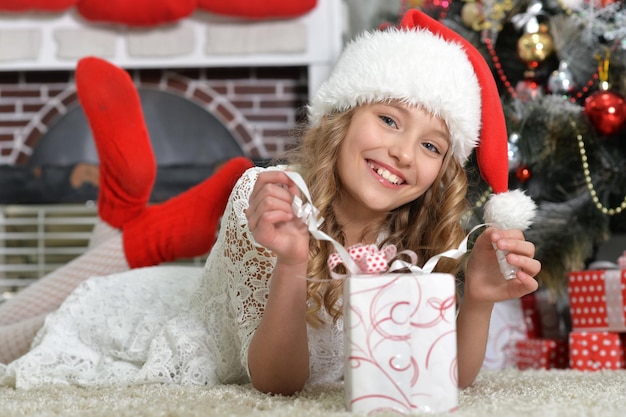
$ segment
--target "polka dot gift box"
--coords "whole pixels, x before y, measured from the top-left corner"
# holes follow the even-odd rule
[[[570,367],[573,369],[586,371],[607,370],[616,370],[624,368],[624,334],[614,332],[602,331],[576,331],[570,333],[569,337],[570,351]]]
[[[572,330],[608,330],[616,332],[626,332],[626,268],[610,270],[591,270],[572,272],[568,274],[568,285]]]
[[[537,338],[517,341],[515,349],[516,368],[522,370],[531,369],[564,369],[569,367],[569,358],[568,341],[565,339],[544,339]]]

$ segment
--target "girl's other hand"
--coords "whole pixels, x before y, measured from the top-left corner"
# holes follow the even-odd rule
[[[521,297],[538,289],[538,284],[534,277],[540,272],[541,266],[540,262],[534,258],[535,248],[533,243],[525,240],[523,233],[519,230],[499,230],[492,228],[487,228],[477,239],[467,263],[464,297],[475,302],[487,302],[491,303]],[[498,249],[507,252],[506,259],[511,266],[519,268],[514,279],[505,279],[499,267],[494,246]]]

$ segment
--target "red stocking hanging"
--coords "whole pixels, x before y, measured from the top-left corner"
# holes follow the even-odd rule
[[[102,22],[120,23],[132,26],[152,26],[160,24],[173,22],[192,14],[197,5],[197,0],[78,0],[77,7],[78,12],[86,19],[91,21]]]
[[[20,12],[33,10],[36,11],[46,11],[50,12],[55,11],[61,11],[69,9],[76,5],[79,0],[0,0],[0,11]]]
[[[314,8],[317,4],[317,0],[265,0],[261,1],[239,0],[231,0],[227,1],[221,0],[198,0],[198,8],[217,14],[253,19],[285,18],[296,17],[305,14]]]

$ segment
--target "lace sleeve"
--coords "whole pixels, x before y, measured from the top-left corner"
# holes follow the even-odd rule
[[[249,229],[245,211],[248,207],[249,198],[260,170],[258,170],[243,178],[237,190],[241,193],[236,200],[240,202],[234,208],[232,215],[236,216],[239,227],[237,227],[234,241],[227,245],[228,249],[227,255],[238,267],[236,272],[237,276],[231,276],[232,282],[230,288],[239,326],[238,333],[241,344],[240,356],[243,366],[247,371],[247,354],[252,337],[258,326],[262,316],[269,293],[269,285],[275,264],[275,257],[269,250],[256,243]]]
[[[269,168],[251,168],[238,181],[234,188],[224,214],[220,234],[205,267],[204,288],[201,293],[202,300],[197,300],[196,305],[201,304],[207,318],[206,322],[217,343],[218,356],[221,363],[220,379],[227,381],[238,380],[248,376],[247,354],[251,339],[260,321],[269,292],[269,282],[276,261],[272,253],[260,245],[256,243],[249,229],[245,212],[248,207],[250,195],[260,172],[272,169],[284,169],[278,166]],[[240,371],[238,376],[233,368]]]

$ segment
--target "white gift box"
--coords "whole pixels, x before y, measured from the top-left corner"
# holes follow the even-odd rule
[[[409,414],[431,412],[454,411],[458,406],[455,282],[453,275],[438,273],[421,274],[407,273],[388,273],[380,275],[352,275],[344,280],[344,329],[346,361],[344,378],[346,407],[352,412],[369,413],[386,410]]]

